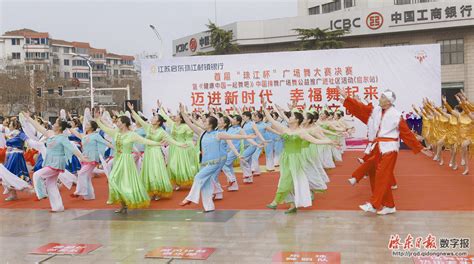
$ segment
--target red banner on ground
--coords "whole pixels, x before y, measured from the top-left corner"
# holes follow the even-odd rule
[[[439,256],[440,257],[434,256],[428,256],[424,257],[413,257],[413,260],[415,264],[470,264],[474,263],[474,256],[459,257],[455,257]]]
[[[30,254],[50,254],[73,255],[84,255],[89,253],[101,247],[103,245],[99,244],[66,244],[54,243],[50,243],[33,250]]]
[[[216,250],[215,248],[185,247],[160,247],[149,252],[144,256],[147,258],[164,258],[171,259],[169,258],[180,259],[204,260],[205,260]]]
[[[273,256],[272,262],[275,263],[314,263],[319,264],[317,263],[334,264],[339,264],[341,260],[340,252],[279,252]]]

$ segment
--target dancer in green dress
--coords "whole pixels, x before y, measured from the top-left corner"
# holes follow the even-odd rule
[[[121,204],[121,208],[114,212],[119,213],[126,213],[128,208],[144,208],[149,206],[150,202],[150,198],[141,179],[139,177],[132,153],[133,143],[138,143],[146,145],[160,146],[160,143],[141,137],[134,132],[130,131],[131,120],[126,116],[121,116],[118,118],[117,125],[118,128],[114,129],[107,126],[97,118],[99,114],[98,111],[95,115],[97,123],[102,130],[114,139],[115,149],[115,154],[113,167],[108,180],[109,186],[109,191],[108,204]]]
[[[169,117],[161,106],[161,104],[158,100],[158,108],[160,109],[160,113],[166,120],[167,125],[171,126],[171,137],[177,142],[186,144],[191,147],[186,148],[182,148],[175,145],[169,145],[168,171],[172,183],[176,185],[178,190],[181,187],[190,187],[193,183],[194,176],[196,175],[199,170],[199,163],[197,150],[193,143],[193,132],[185,122],[181,115],[179,114],[174,117],[174,120]]]
[[[173,189],[162,152],[160,146],[146,146],[145,148],[141,171],[141,178],[149,195],[155,200],[162,198],[167,198],[172,195]],[[151,120],[151,124],[146,122],[135,112],[132,104],[128,103],[128,106],[132,113],[133,118],[143,127],[146,133],[146,138],[158,142],[164,141],[170,144],[184,148],[188,146],[184,143],[179,143],[172,139],[170,135],[163,129],[164,118],[160,114],[155,114]]]
[[[295,213],[298,207],[308,207],[312,205],[310,188],[308,179],[303,170],[306,165],[305,160],[302,156],[301,152],[303,140],[309,141],[314,144],[333,144],[332,140],[319,140],[309,135],[304,128],[303,130],[300,126],[304,119],[303,115],[298,112],[292,112],[287,127],[283,125],[272,117],[264,102],[263,107],[266,118],[272,125],[273,129],[281,133],[284,144],[283,151],[280,157],[280,176],[277,191],[274,200],[267,207],[272,209],[276,209],[277,205],[281,203],[290,202],[290,207],[285,213]]]

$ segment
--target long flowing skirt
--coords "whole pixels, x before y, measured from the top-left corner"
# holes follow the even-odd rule
[[[321,157],[319,149],[320,149],[321,145],[310,144],[309,149],[310,147],[310,154],[313,160],[319,176],[320,174],[321,176],[326,183],[330,182],[330,180],[324,168],[323,162]]]
[[[150,199],[142,180],[141,180],[135,165],[134,159],[132,154],[122,153],[124,154],[119,154],[114,157],[114,164],[109,179],[109,193],[108,204],[119,204],[123,203],[127,205],[128,208],[144,208],[148,207],[150,203]]]
[[[277,191],[275,198],[275,202],[282,203],[289,200],[289,196],[294,196],[294,202],[296,207],[308,207],[312,205],[309,182],[304,172],[303,167],[305,165],[301,153],[286,153],[284,150],[280,159],[280,176]]]
[[[7,155],[7,159],[5,163],[5,168],[11,172],[13,174],[14,174],[27,182],[31,182],[28,171],[25,159],[22,152],[15,152],[13,153],[8,153]]]
[[[182,148],[175,146],[171,145],[169,148],[169,155],[168,170],[171,182],[182,187],[187,187],[192,185],[194,177],[199,171],[199,167],[198,156],[196,153],[196,148],[192,147],[186,148]]]
[[[325,169],[331,169],[335,168],[335,164],[332,155],[331,146],[327,145],[319,145],[317,148],[318,152],[318,156],[320,159]]]
[[[301,152],[304,162],[303,170],[305,174],[308,179],[310,187],[310,190],[315,190],[322,191],[327,189],[326,182],[323,175],[325,173],[323,168],[318,166],[318,162],[315,156],[312,152],[309,146],[308,147],[302,148]]]
[[[162,152],[161,147],[147,146],[144,155],[142,163],[141,177],[144,182],[145,187],[149,195],[156,195],[160,197],[169,197],[172,195],[173,189]]]

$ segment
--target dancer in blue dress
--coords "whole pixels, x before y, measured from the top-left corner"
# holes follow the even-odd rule
[[[229,140],[240,139],[255,138],[255,135],[230,135],[226,133],[220,133],[216,130],[218,123],[217,117],[209,116],[205,122],[206,130],[204,130],[193,123],[185,111],[184,106],[180,104],[180,112],[185,122],[196,134],[200,135],[199,145],[200,147],[200,159],[201,167],[198,173],[194,178],[194,182],[188,195],[179,205],[184,206],[193,203],[198,204],[201,195],[205,213],[215,209],[212,197],[213,193],[212,179],[216,174],[220,172],[223,166],[223,162],[226,158],[225,152],[221,149],[222,147],[221,140]]]
[[[25,159],[23,154],[25,142],[27,138],[25,134],[22,130],[20,122],[16,119],[12,119],[10,123],[10,133],[6,141],[7,151],[6,157],[5,168],[13,174],[27,182],[31,183]],[[5,199],[8,201],[16,200],[17,198],[16,190],[12,189],[8,189],[9,196]]]

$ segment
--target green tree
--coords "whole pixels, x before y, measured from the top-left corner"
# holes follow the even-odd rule
[[[215,50],[208,52],[200,52],[196,55],[215,55],[234,54],[240,52],[238,45],[232,43],[233,33],[231,30],[227,31],[223,29],[218,27],[216,24],[209,21],[209,24],[206,25],[208,29],[206,32],[211,33],[210,37],[211,41],[211,45]]]
[[[320,28],[308,29],[296,28],[298,29],[294,29],[299,35],[298,39],[301,40],[301,44],[299,50],[310,50],[331,49],[335,49],[342,48],[345,42],[341,40],[341,37],[349,31],[343,29],[339,30],[329,31],[329,29],[325,29],[321,30]]]

